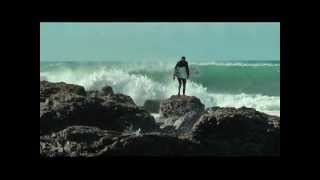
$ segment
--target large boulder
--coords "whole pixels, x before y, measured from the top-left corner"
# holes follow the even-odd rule
[[[159,113],[160,107],[160,100],[146,100],[143,106],[144,109],[150,113]]]
[[[57,93],[50,95],[45,102],[40,102],[40,133],[44,134],[63,129],[69,126],[79,125],[90,126],[95,126],[104,129],[122,131],[129,128],[137,129],[141,128],[142,131],[152,131],[158,128],[153,117],[149,113],[135,105],[132,99],[128,96],[120,94],[115,94],[111,96],[97,96],[99,97],[84,96],[67,92],[57,92]]]
[[[204,105],[197,97],[191,96],[181,96],[173,95],[168,99],[162,100],[160,104],[160,117],[168,117],[177,116],[179,117],[184,115],[188,112],[194,111],[195,112],[200,112],[204,111]]]
[[[161,101],[160,106],[160,117],[156,120],[163,132],[169,133],[173,133],[177,134],[190,132],[192,128],[194,123],[197,121],[201,114],[204,110],[204,106],[199,99],[193,96],[171,96],[170,98],[165,100]]]
[[[86,93],[84,87],[72,84],[68,84],[63,82],[54,83],[46,81],[40,81],[40,102],[45,102],[47,98],[54,94],[59,93],[72,93],[83,96],[86,96]]]
[[[243,108],[225,108],[216,107],[212,108],[208,108],[206,111],[194,125],[192,129],[192,138],[202,144],[207,146],[208,153],[213,150],[221,155],[280,155],[280,123],[275,123],[280,121],[280,117],[271,116],[257,111],[251,108],[241,107]]]
[[[200,146],[198,143],[187,140],[183,140],[170,136],[157,133],[151,133],[143,134],[134,132],[128,133],[107,130],[103,130],[95,127],[81,126],[72,126],[58,132],[53,133],[49,135],[40,136],[40,157],[83,157],[128,156],[185,156],[196,155],[200,150]]]

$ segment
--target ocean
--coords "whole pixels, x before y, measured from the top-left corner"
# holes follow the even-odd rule
[[[239,107],[244,106],[253,108],[266,113],[280,116],[280,61],[225,61],[203,62],[195,62],[189,61],[190,76],[186,86],[186,95],[195,96],[199,98],[206,107],[218,106],[225,107]],[[111,61],[79,62],[75,61],[65,62],[40,61],[40,80],[47,80],[53,82],[61,82],[72,83],[82,85],[88,90],[98,90],[106,85],[110,85],[116,93],[122,93],[131,96],[137,105],[142,105],[148,99],[163,99],[177,94],[178,90],[178,81],[172,79],[173,75],[173,70],[176,62],[133,62]]]

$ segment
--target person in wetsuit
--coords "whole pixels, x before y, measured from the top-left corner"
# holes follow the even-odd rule
[[[179,87],[178,96],[180,96],[180,92],[181,84],[183,84],[183,95],[185,95],[186,80],[189,78],[189,70],[188,63],[185,58],[184,55],[177,63],[175,67],[173,78],[174,81],[176,76],[177,78],[179,83]]]

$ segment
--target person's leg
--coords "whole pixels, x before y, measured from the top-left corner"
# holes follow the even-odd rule
[[[185,95],[186,81],[186,79],[182,79],[183,85],[183,95]]]
[[[178,90],[178,96],[180,96],[180,91],[181,85],[182,81],[181,83],[182,79],[178,78],[177,77],[179,84],[179,90],[178,88],[179,92]]]

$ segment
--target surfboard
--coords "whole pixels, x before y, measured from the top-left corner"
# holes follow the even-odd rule
[[[187,74],[186,69],[185,67],[179,67],[175,69],[175,76],[179,78],[183,78],[186,79],[187,78]]]

